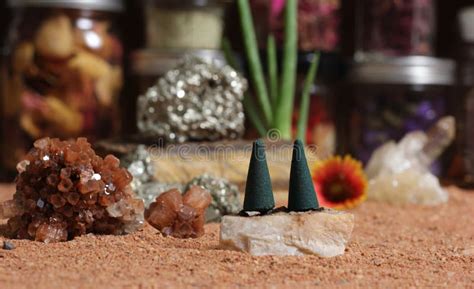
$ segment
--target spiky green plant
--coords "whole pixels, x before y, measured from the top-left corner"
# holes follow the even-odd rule
[[[248,0],[237,0],[243,39],[249,70],[250,79],[253,87],[254,95],[258,104],[258,109],[254,102],[254,99],[246,95],[244,102],[247,115],[259,133],[264,136],[268,130],[275,129],[279,131],[282,138],[287,140],[292,138],[292,117],[294,106],[295,85],[297,72],[298,32],[297,21],[297,0],[287,0],[285,8],[285,21],[282,69],[280,76],[278,72],[276,46],[273,36],[269,36],[267,44],[267,82],[265,79],[259,53],[252,17]],[[307,126],[310,103],[310,90],[316,76],[319,59],[319,54],[315,53],[305,80],[300,106],[300,116],[298,122],[296,137],[305,140],[305,134]],[[225,41],[224,49],[228,58],[232,55],[230,45]],[[230,59],[229,63],[236,63]]]

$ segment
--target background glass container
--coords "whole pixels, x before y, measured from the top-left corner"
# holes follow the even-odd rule
[[[147,48],[164,49],[189,49],[193,48],[200,49],[220,49],[224,24],[223,19],[227,0],[146,0],[144,9],[146,19],[147,41]]]
[[[350,77],[353,82],[354,96],[344,99],[345,103],[337,106],[349,111],[340,111],[340,116],[344,118],[345,127],[338,134],[338,140],[345,142],[345,152],[349,152],[364,162],[368,161],[374,149],[389,140],[399,140],[408,132],[415,130],[426,130],[441,117],[448,113],[448,101],[454,82],[455,66],[454,61],[418,56],[391,59],[383,62],[356,63],[350,73]]]
[[[310,90],[310,105],[306,136],[306,141],[308,144],[315,145],[318,152],[318,156],[322,158],[330,157],[335,153],[336,147],[336,128],[335,115],[337,115],[336,106],[336,97],[340,94],[339,88],[346,72],[345,60],[335,53],[320,53],[318,69],[316,80],[313,84]],[[300,99],[309,67],[314,56],[314,53],[300,53],[298,57],[298,69],[295,96],[295,112],[293,118],[293,129],[296,131],[299,115],[300,105]]]
[[[308,123],[306,138],[306,144],[315,145],[318,152],[318,156],[323,159],[331,156],[335,153],[336,145],[336,133],[333,110],[334,104],[334,91],[332,85],[319,81],[315,83],[311,89],[310,103]],[[298,84],[297,95],[301,95],[301,90],[304,84],[304,78],[299,76],[297,80]],[[298,113],[296,113],[294,117],[294,124],[295,130],[298,120]]]
[[[122,9],[122,2],[118,0],[65,0],[61,1],[41,0],[11,0],[9,4],[13,10],[13,20],[8,33],[6,66],[4,78],[8,84],[2,103],[3,124],[5,128],[2,137],[4,144],[4,167],[12,169],[35,139],[47,136],[64,138],[86,136],[92,141],[99,138],[108,137],[117,133],[120,126],[118,110],[118,97],[122,84],[122,45],[115,28],[115,18]]]
[[[305,51],[311,51],[318,50],[328,52],[338,50],[340,41],[340,18],[341,0],[300,0],[298,3],[298,45],[300,50]],[[267,40],[267,36],[273,34],[279,44],[283,43],[284,19],[284,12],[285,0],[251,0],[252,9],[257,35],[261,47],[266,47]]]
[[[458,16],[460,31],[460,40],[456,48],[456,52],[458,64],[457,92],[460,96],[454,99],[454,111],[457,121],[457,128],[456,147],[449,171],[449,175],[458,185],[469,188],[474,188],[474,5],[461,10]]]
[[[436,0],[365,0],[357,2],[356,49],[356,60],[360,60],[394,56],[408,56],[415,55],[430,56],[434,54],[434,39],[436,31]]]
[[[6,92],[6,78],[5,80],[6,72],[6,67],[4,64],[5,58],[5,52],[4,48],[0,46],[0,100],[4,99]],[[3,138],[4,134],[4,131],[6,127],[4,124],[4,118],[5,120],[3,105],[4,107],[3,101],[0,101],[0,134]],[[0,169],[0,180],[8,179],[8,176],[4,175],[7,173],[4,169]],[[5,155],[6,154],[0,153],[0,165],[3,167]],[[5,141],[0,140],[0,152],[4,152]]]
[[[216,62],[221,65],[227,64],[223,52],[219,50],[205,49],[182,50],[178,49],[168,50],[144,49],[133,52],[131,56],[131,69],[137,84],[136,95],[142,94],[150,87],[156,83],[156,81],[168,71],[176,67],[185,55],[192,55],[207,60]]]

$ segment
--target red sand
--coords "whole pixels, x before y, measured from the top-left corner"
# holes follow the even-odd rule
[[[369,202],[363,204],[352,212],[356,215],[356,227],[344,256],[327,259],[312,256],[298,257],[253,257],[243,253],[218,249],[218,224],[206,225],[207,234],[202,238],[184,240],[162,237],[152,226],[146,226],[144,230],[128,236],[102,236],[86,235],[65,243],[47,244],[24,240],[12,240],[17,249],[10,251],[0,249],[0,288],[284,288],[339,287],[352,288],[439,287],[474,288],[474,195],[451,187],[449,204],[436,207],[405,206],[399,207]],[[0,200],[10,198],[13,187],[0,186]],[[0,243],[5,239],[0,234]]]

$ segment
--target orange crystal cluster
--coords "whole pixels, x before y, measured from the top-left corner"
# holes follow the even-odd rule
[[[17,165],[18,175],[16,181],[16,192],[12,201],[7,201],[0,212],[9,218],[8,226],[14,237],[30,239],[47,242],[65,241],[87,233],[120,234],[133,232],[143,226],[144,218],[144,205],[142,200],[134,198],[134,194],[130,186],[133,176],[125,169],[119,167],[119,160],[110,154],[103,159],[97,156],[85,138],[68,141],[61,141],[57,139],[43,138],[35,142],[33,147],[22,162]]]
[[[148,223],[162,232],[166,236],[170,235],[177,238],[196,238],[204,235],[205,212],[212,200],[210,193],[199,186],[191,186],[183,196],[178,189],[173,189],[163,193],[156,198],[155,202],[151,203],[149,209],[146,211],[145,216]]]

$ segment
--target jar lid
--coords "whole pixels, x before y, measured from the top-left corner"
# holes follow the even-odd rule
[[[122,11],[124,7],[123,0],[8,0],[9,7],[56,7],[63,8],[82,9],[86,9],[104,11],[108,11],[115,12]]]
[[[198,50],[179,50],[175,49],[171,50],[159,50],[145,49],[133,52],[131,56],[131,67],[134,74],[141,75],[160,76],[177,66],[180,60],[186,55],[193,55],[207,60],[211,60],[220,65],[225,65],[226,61],[223,52],[219,50],[204,49]]]
[[[409,56],[405,57],[389,58],[382,61],[377,61],[355,62],[349,74],[350,79],[354,82],[361,83],[384,84],[430,85],[452,85],[455,81],[455,70],[456,66],[454,61],[448,59],[444,59],[422,56]]]

